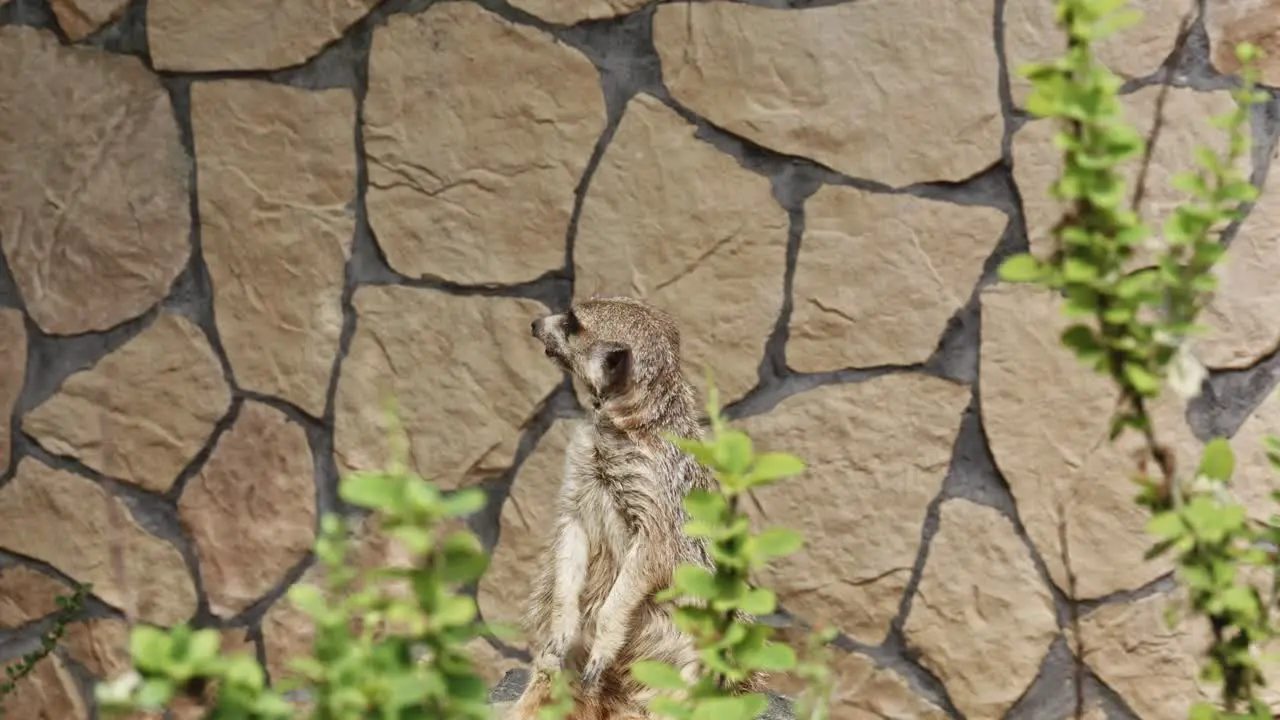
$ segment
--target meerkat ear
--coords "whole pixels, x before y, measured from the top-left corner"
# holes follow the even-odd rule
[[[605,350],[600,360],[601,364],[601,395],[615,395],[625,391],[630,381],[632,369],[633,357],[630,349],[622,346],[614,346]]]

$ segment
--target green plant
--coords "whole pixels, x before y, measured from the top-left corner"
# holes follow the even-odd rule
[[[672,586],[658,595],[659,602],[676,601],[675,625],[692,636],[699,651],[700,673],[690,688],[676,667],[651,660],[634,663],[631,674],[651,688],[669,693],[655,698],[650,708],[656,713],[681,720],[750,720],[765,710],[768,699],[761,693],[734,693],[732,685],[745,681],[753,671],[789,671],[797,669],[797,654],[788,646],[770,641],[773,629],[748,618],[775,612],[778,601],[770,589],[750,586],[749,575],[772,560],[794,554],[803,545],[800,533],[779,526],[753,534],[749,520],[738,507],[743,496],[751,490],[803,472],[805,465],[798,457],[784,453],[757,454],[749,437],[742,431],[729,428],[719,410],[717,393],[708,374],[707,408],[711,428],[706,440],[675,437],[667,438],[712,471],[718,481],[718,492],[694,490],[683,501],[690,520],[684,527],[689,536],[706,539],[714,570],[682,563],[674,573]]]
[[[477,620],[476,603],[459,589],[481,576],[488,560],[477,538],[468,531],[441,532],[441,524],[479,510],[485,502],[481,490],[467,489],[447,495],[406,468],[407,446],[399,432],[393,432],[392,462],[386,471],[348,474],[339,485],[342,499],[354,506],[372,511],[384,532],[407,550],[411,561],[404,566],[382,567],[363,573],[350,561],[347,523],[333,515],[323,518],[315,555],[323,569],[325,588],[302,582],[290,587],[288,599],[310,617],[316,629],[311,654],[290,661],[297,676],[267,689],[262,668],[248,655],[221,657],[217,631],[136,627],[130,638],[134,671],[97,690],[101,708],[115,712],[163,709],[179,694],[197,695],[210,684],[216,686],[216,699],[207,717],[217,720],[289,718],[303,713],[280,694],[289,689],[307,691],[311,704],[308,716],[321,720],[482,720],[490,717],[485,683],[474,670],[465,645],[486,630]]]
[[[1161,443],[1148,406],[1169,386],[1187,397],[1198,392],[1205,373],[1188,349],[1188,341],[1201,329],[1195,322],[1217,286],[1213,268],[1223,254],[1221,234],[1258,192],[1236,167],[1249,151],[1248,119],[1251,106],[1268,98],[1256,90],[1258,49],[1246,43],[1235,48],[1243,67],[1234,110],[1214,122],[1227,133],[1227,149],[1220,155],[1205,147],[1196,150],[1197,171],[1177,175],[1173,186],[1188,196],[1163,225],[1153,266],[1132,269],[1136,249],[1149,244],[1152,233],[1138,212],[1156,131],[1149,141],[1124,121],[1117,95],[1122,82],[1093,56],[1094,44],[1140,17],[1121,0],[1058,0],[1056,17],[1068,40],[1064,57],[1027,66],[1022,73],[1035,85],[1026,107],[1032,114],[1063,123],[1055,141],[1063,151],[1064,170],[1051,193],[1070,207],[1054,231],[1055,249],[1048,259],[1022,253],[1003,262],[1000,275],[1007,281],[1033,283],[1063,294],[1065,312],[1075,320],[1060,338],[1082,363],[1111,379],[1121,396],[1109,435],[1113,441],[1126,431],[1139,432],[1159,475],[1152,477],[1140,468],[1138,502],[1152,512],[1148,529],[1157,540],[1147,557],[1172,553],[1192,611],[1207,621],[1214,635],[1202,668],[1203,679],[1221,685],[1221,704],[1197,703],[1191,710],[1192,719],[1273,717],[1259,692],[1265,683],[1258,649],[1278,633],[1270,612],[1275,600],[1266,601],[1242,571],[1250,567],[1268,568],[1276,579],[1277,557],[1264,543],[1280,540],[1276,524],[1256,525],[1226,490],[1235,466],[1231,446],[1221,438],[1208,443],[1190,483],[1183,480],[1170,448]],[[1128,197],[1119,166],[1141,155],[1143,162],[1134,194]],[[1271,439],[1273,463],[1280,444]]]
[[[40,635],[40,644],[38,648],[24,655],[16,662],[5,667],[5,679],[0,682],[0,718],[4,717],[3,699],[16,690],[17,684],[32,672],[41,661],[51,654],[64,634],[67,626],[79,618],[88,595],[92,592],[92,584],[76,584],[71,595],[55,597],[55,604],[58,609],[53,618],[50,628]]]

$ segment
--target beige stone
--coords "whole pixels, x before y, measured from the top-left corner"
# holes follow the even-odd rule
[[[286,399],[313,416],[322,416],[343,322],[341,304],[345,265],[355,229],[354,202],[356,183],[354,135],[355,99],[346,89],[309,91],[260,80],[196,83],[191,87],[192,119],[198,167],[202,247],[214,290],[215,316],[224,348],[240,387]]]
[[[366,201],[371,225],[391,267],[409,276],[433,276],[468,284],[513,283],[532,279],[564,265],[565,241],[576,189],[607,119],[598,72],[585,55],[537,29],[510,23],[472,3],[437,3],[419,15],[395,15],[373,35],[363,129],[370,178]]]
[[[604,19],[629,14],[645,6],[649,0],[515,0],[510,4],[547,22],[563,25],[573,25],[583,21]]]
[[[475,638],[467,644],[473,664],[477,673],[486,684],[491,687],[497,684],[505,675],[508,671],[521,667],[520,661],[503,655],[500,651],[491,645],[483,638]]]
[[[85,38],[109,23],[122,17],[128,5],[128,0],[51,0],[50,4],[60,27],[72,42],[76,42]]]
[[[14,691],[0,699],[0,713],[5,717],[26,720],[88,720],[89,714],[82,695],[66,665],[59,657],[53,655],[38,663],[33,672],[17,684]]]
[[[9,25],[0,29],[0,97],[7,99],[0,106],[0,158],[0,243],[32,319],[48,334],[71,334],[104,330],[141,314],[166,295],[190,255],[189,163],[182,148],[169,94],[159,80],[138,58],[81,47],[64,47],[51,32]]]
[[[342,368],[335,397],[335,455],[340,472],[384,468],[389,460],[385,412],[387,400],[396,403],[399,422],[408,436],[411,467],[428,480],[450,489],[510,465],[523,427],[562,379],[562,373],[545,358],[541,347],[528,333],[529,322],[547,311],[545,307],[531,300],[452,295],[437,291],[388,286],[364,286],[356,292],[353,302],[360,319]]]
[[[982,292],[981,401],[983,424],[995,461],[1012,490],[1022,522],[1057,585],[1069,593],[1059,532],[1064,528],[1079,598],[1097,598],[1117,591],[1138,588],[1172,569],[1168,559],[1145,561],[1143,555],[1153,541],[1145,531],[1148,512],[1134,503],[1139,437],[1127,432],[1115,444],[1107,443],[1109,423],[1116,405],[1116,393],[1110,381],[1081,363],[1060,342],[1061,331],[1069,324],[1053,295],[1037,287],[996,285]],[[1200,448],[1186,425],[1180,401],[1170,392],[1150,407],[1158,437],[1174,449],[1180,467],[1193,467]]]
[[[169,625],[190,619],[196,608],[196,590],[180,552],[171,544],[151,534],[139,525],[123,502],[92,481],[69,472],[51,468],[34,459],[25,457],[19,464],[13,478],[0,490],[0,548],[46,562],[75,580],[94,584],[93,594],[115,607],[137,612],[138,620]],[[118,552],[123,559],[123,573],[117,573],[112,557]]]
[[[948,716],[944,711],[917,694],[903,677],[891,669],[877,666],[872,659],[857,653],[847,653],[835,650],[830,667],[834,677],[830,696],[831,717],[843,720],[942,720]],[[796,701],[807,686],[805,681],[793,675],[771,675],[769,679],[770,690],[784,693]]]
[[[993,208],[963,206],[904,195],[873,194],[854,188],[828,185],[821,189],[805,203],[805,228],[793,283],[793,306],[787,352],[788,366],[802,372],[820,372],[846,368],[923,363],[933,354],[950,317],[968,302],[987,258],[994,249],[1009,218]]]
[[[1192,703],[1213,698],[1209,688],[1198,681],[1199,660],[1209,641],[1207,625],[1181,622],[1171,629],[1164,618],[1170,603],[1169,595],[1157,594],[1133,602],[1104,605],[1080,620],[1086,662],[1106,685],[1116,691],[1142,720],[1184,720]]]
[[[1059,630],[1052,595],[1040,578],[1031,555],[1010,521],[994,509],[958,498],[941,505],[939,532],[935,535],[904,631],[908,643],[921,651],[921,663],[943,682],[955,706],[968,717],[1002,717],[1031,684]]]
[[[927,507],[941,489],[970,389],[964,386],[921,374],[892,374],[859,383],[823,386],[786,398],[767,414],[747,418],[741,424],[760,451],[786,451],[797,455],[809,465],[805,474],[753,491],[755,501],[746,506],[759,526],[783,526],[803,532],[806,544],[798,554],[769,566],[757,576],[758,582],[775,589],[787,610],[811,622],[835,625],[861,643],[880,644],[897,612],[918,551]]]
[[[1273,468],[1268,460],[1264,441],[1269,436],[1280,436],[1280,396],[1273,390],[1239,428],[1230,442],[1235,456],[1235,467],[1230,486],[1231,491],[1254,519],[1263,523],[1267,522],[1271,515],[1279,511],[1271,496],[1280,482],[1280,472]]]
[[[0,308],[0,475],[9,467],[11,456],[11,419],[13,411],[24,386],[27,362],[27,339],[22,312],[13,309]]]
[[[223,435],[199,473],[184,490],[179,506],[180,517],[195,543],[203,585],[213,614],[225,617],[233,616],[257,601],[312,549],[315,540],[316,508],[313,461],[304,429],[275,408],[247,400],[229,431]]]
[[[667,87],[677,101],[718,126],[775,151],[812,159],[844,173],[898,186],[927,181],[961,181],[999,161],[1003,122],[997,92],[999,67],[992,39],[993,4],[990,0],[959,2],[948,0],[880,0],[801,9],[776,9],[726,2],[660,4],[655,15],[653,34]]]
[[[312,654],[312,646],[315,636],[315,624],[313,619],[293,604],[286,592],[270,606],[260,622],[264,649],[265,668],[273,685],[278,685],[284,679],[296,675],[289,667],[291,658]],[[296,583],[319,584],[323,567],[318,564],[308,569]]]
[[[16,628],[26,623],[53,614],[59,610],[56,599],[60,596],[70,597],[74,592],[71,588],[45,574],[21,565],[0,566],[0,628]]]
[[[651,96],[638,95],[629,102],[621,123],[594,176],[582,208],[575,248],[575,296],[582,300],[593,294],[642,296],[674,315],[679,324],[686,374],[701,386],[708,365],[715,371],[716,384],[726,403],[755,386],[765,345],[776,324],[783,301],[788,215],[773,199],[769,179],[745,171],[733,159],[694,137],[695,128]]]
[[[1164,122],[1152,158],[1141,210],[1143,218],[1157,237],[1162,233],[1164,223],[1175,207],[1186,201],[1186,196],[1171,186],[1176,174],[1195,170],[1194,154],[1197,147],[1208,146],[1219,152],[1225,137],[1223,131],[1212,126],[1212,117],[1231,112],[1235,105],[1227,91],[1201,92],[1184,88],[1170,88],[1165,101]],[[1037,120],[1024,125],[1013,137],[1012,150],[1015,181],[1020,192],[1031,250],[1037,256],[1048,257],[1055,244],[1050,232],[1063,216],[1065,206],[1050,196],[1050,188],[1063,171],[1062,151],[1053,146],[1053,138],[1059,129],[1052,120]],[[1150,132],[1161,87],[1148,86],[1121,98],[1126,121],[1145,136]],[[1126,196],[1132,198],[1142,159],[1136,156],[1120,167],[1126,184]],[[1153,257],[1149,249],[1139,249],[1135,262],[1149,263]],[[1250,163],[1244,158],[1239,168],[1247,177]]]
[[[23,429],[51,452],[76,458],[95,470],[155,492],[167,491],[185,466],[195,457],[230,406],[231,396],[219,362],[201,329],[183,316],[163,312],[145,330],[103,358],[94,367],[74,373],[64,381],[58,392],[23,418]]]
[[[1280,217],[1280,173],[1275,173],[1265,187],[1261,197],[1241,226],[1233,242],[1215,269],[1218,277],[1218,289],[1198,321],[1209,329],[1195,340],[1195,353],[1207,367],[1218,369],[1228,368],[1237,369],[1250,367],[1276,350],[1280,343],[1280,285],[1273,281],[1280,273],[1280,230],[1276,230]]]
[[[62,642],[70,658],[83,666],[94,676],[100,678],[115,677],[131,668],[129,648],[130,627],[122,620],[108,618],[92,620],[68,626]]]
[[[1206,4],[1205,25],[1210,41],[1212,63],[1219,72],[1226,74],[1234,74],[1239,72],[1241,65],[1236,56],[1235,45],[1248,41],[1262,50],[1264,57],[1254,65],[1259,70],[1261,82],[1271,86],[1280,85],[1280,3],[1275,0],[1219,0]]]
[[[377,4],[377,0],[225,0],[219,3],[200,0],[153,0],[148,2],[146,22],[148,45],[154,66],[159,70],[185,72],[225,70],[270,70],[304,63],[346,32],[348,28]]]
[[[1096,57],[1114,73],[1125,79],[1144,77],[1158,70],[1174,48],[1180,21],[1192,6],[1182,0],[1130,0],[1124,7],[1142,12],[1141,21],[1096,44]],[[1065,32],[1055,25],[1054,15],[1055,3],[1051,0],[1007,0],[1004,15],[1006,49],[1010,78],[1010,88],[1015,104],[1023,106],[1033,86],[1021,74],[1021,70],[1027,63],[1051,60],[1065,54]]]
[[[500,623],[518,630],[522,613],[531,591],[533,578],[539,572],[540,558],[550,530],[554,525],[556,500],[562,480],[566,449],[576,421],[560,420],[553,425],[518,471],[501,511],[499,540],[492,553],[489,566],[479,583],[477,599],[481,614],[487,623]]]

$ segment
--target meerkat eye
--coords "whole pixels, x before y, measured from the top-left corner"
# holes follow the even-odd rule
[[[570,336],[576,334],[580,331],[580,325],[576,315],[571,309],[566,315],[564,320],[563,329],[566,336]]]

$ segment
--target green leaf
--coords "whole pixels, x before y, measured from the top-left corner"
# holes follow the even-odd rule
[[[726,474],[737,476],[743,474],[750,465],[753,455],[753,447],[750,438],[740,430],[728,430],[716,440],[716,457],[719,469]]]
[[[738,653],[738,659],[744,666],[769,672],[783,672],[795,668],[797,664],[797,658],[793,649],[785,644],[777,643],[767,643],[758,648]]]
[[[1166,511],[1156,515],[1149,520],[1146,527],[1147,533],[1163,540],[1167,540],[1177,538],[1185,532],[1185,527],[1180,516],[1176,512]]]
[[[187,659],[198,664],[217,658],[221,643],[221,634],[216,630],[207,628],[195,631],[189,639]]]
[[[166,663],[169,659],[172,642],[167,632],[156,627],[147,625],[139,625],[132,630],[130,637],[130,653],[135,666],[141,671],[158,673],[163,672]]]
[[[758,455],[747,479],[747,486],[760,486],[784,478],[798,475],[805,471],[806,465],[803,460],[789,453],[771,452]]]
[[[675,587],[679,588],[683,594],[696,598],[706,600],[713,600],[719,595],[714,575],[705,569],[691,564],[681,564],[675,571],[673,578]]]
[[[802,548],[804,540],[802,533],[783,527],[772,527],[751,538],[750,545],[753,551],[763,560],[791,555]]]
[[[1136,392],[1146,396],[1153,395],[1158,392],[1160,385],[1159,379],[1149,371],[1137,363],[1129,362],[1124,365],[1124,374],[1126,379]]]
[[[1199,474],[1211,479],[1225,482],[1231,478],[1234,470],[1234,454],[1229,442],[1224,438],[1218,437],[1209,441],[1204,447],[1198,470]]]
[[[765,710],[768,706],[767,698],[762,694],[755,693],[732,697],[720,697],[704,699],[692,713],[692,720],[753,720]]]
[[[443,500],[442,509],[444,517],[456,517],[470,515],[479,511],[485,507],[486,497],[483,491],[477,488],[466,488],[453,493]]]
[[[724,497],[718,493],[702,490],[694,489],[687,494],[684,501],[686,510],[692,519],[714,526],[719,526],[726,507],[726,502]]]
[[[345,477],[339,487],[340,496],[345,502],[362,508],[378,510],[390,509],[396,506],[402,498],[403,486],[399,479],[382,473],[366,472],[356,472]]]
[[[321,589],[314,584],[299,582],[291,586],[287,592],[288,599],[300,610],[315,619],[326,613],[327,609]]]
[[[135,701],[140,708],[146,710],[159,710],[165,708],[173,697],[174,689],[170,681],[164,678],[148,678],[141,684],[135,696]]]
[[[1008,258],[1000,264],[998,272],[1001,279],[1011,283],[1026,283],[1035,282],[1044,276],[1044,265],[1036,258],[1028,253],[1022,253]]]
[[[1218,720],[1218,712],[1215,706],[1209,703],[1203,702],[1198,702],[1192,705],[1189,715],[1189,720]]]
[[[475,603],[470,597],[463,595],[453,595],[442,598],[434,614],[436,622],[443,627],[453,627],[466,625],[476,618],[477,612]]]
[[[401,542],[411,552],[416,555],[424,555],[431,549],[433,542],[432,534],[426,529],[411,525],[402,525],[387,529],[387,535]]]
[[[660,696],[652,699],[649,704],[649,709],[660,717],[665,718],[672,718],[676,720],[689,720],[692,716],[694,711],[688,707],[686,703],[669,697]],[[555,720],[565,720],[562,716]]]
[[[686,684],[679,671],[672,666],[665,663],[654,661],[637,661],[631,665],[630,672],[635,679],[649,687],[660,690],[669,690],[678,691],[686,688]]]
[[[744,612],[758,616],[773,613],[776,608],[777,600],[774,592],[766,588],[755,588],[745,593],[738,603],[738,607]]]

